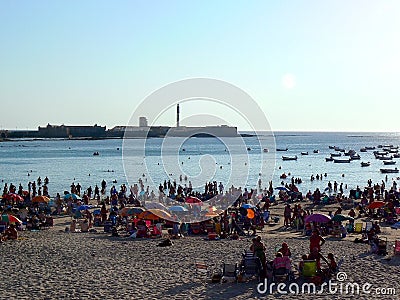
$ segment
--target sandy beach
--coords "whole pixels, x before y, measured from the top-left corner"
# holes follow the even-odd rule
[[[1,299],[235,299],[260,299],[264,298],[299,299],[345,299],[353,296],[338,293],[331,295],[327,289],[322,295],[281,295],[275,292],[271,295],[263,295],[257,292],[257,280],[251,280],[240,283],[212,283],[202,275],[196,274],[194,264],[195,258],[206,260],[212,270],[219,270],[223,260],[227,263],[239,262],[243,251],[251,245],[251,237],[245,237],[238,240],[226,240],[208,241],[202,236],[191,236],[172,241],[175,245],[168,247],[156,247],[161,239],[133,239],[126,237],[113,237],[98,227],[96,233],[67,233],[63,230],[70,224],[70,217],[56,218],[54,227],[36,232],[21,232],[19,240],[2,243],[0,260],[2,269],[0,280]],[[326,255],[329,251],[339,258],[346,255],[339,271],[347,273],[347,282],[357,283],[361,285],[367,282],[371,284],[371,294],[360,295],[361,299],[396,299],[397,295],[376,295],[375,288],[394,288],[400,294],[400,275],[399,271],[400,257],[392,257],[392,243],[399,235],[395,230],[383,227],[383,232],[380,236],[389,238],[389,255],[385,257],[369,254],[369,245],[353,243],[354,239],[360,235],[352,234],[343,239],[329,237],[321,252]],[[304,236],[299,232],[283,230],[282,223],[272,227],[267,227],[260,233],[267,248],[267,259],[273,260],[275,247],[284,241],[288,243],[292,252],[292,262],[298,264],[302,254],[306,253],[309,246],[309,237]],[[282,212],[282,205],[272,208],[272,214]]]

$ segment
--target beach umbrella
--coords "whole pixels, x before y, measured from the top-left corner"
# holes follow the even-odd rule
[[[167,212],[163,210],[157,209],[149,209],[148,212],[150,212],[155,215],[162,219],[168,219],[172,218],[171,214],[170,214]]]
[[[131,208],[126,207],[124,208],[119,211],[119,215],[121,215],[123,217],[127,217],[133,215]]]
[[[24,198],[17,194],[13,193],[11,193],[7,194],[4,198],[7,200],[11,200],[15,202],[23,202],[24,200]]]
[[[244,205],[240,206],[246,209],[250,209],[256,207],[254,205],[246,203],[247,204],[242,204]]]
[[[141,207],[132,207],[134,208],[130,208],[130,214],[134,215],[134,214],[138,215],[146,211],[145,210],[145,209]]]
[[[32,200],[33,203],[48,203],[50,200],[51,199],[45,196],[35,196]]]
[[[277,190],[288,191],[290,190],[283,186],[280,187],[276,187],[275,189]]]
[[[370,209],[375,209],[383,207],[385,204],[385,202],[381,201],[375,201],[371,203],[365,208]]]
[[[172,206],[168,208],[169,211],[176,212],[187,212],[188,210],[188,209],[182,206],[176,205],[178,206]]]
[[[158,220],[159,218],[158,216],[149,211],[145,211],[137,215],[138,219],[151,220]]]
[[[252,219],[256,216],[255,215],[254,210],[250,209],[247,209],[247,218]]]
[[[215,212],[210,212],[210,211],[206,213],[205,216],[206,217],[212,218],[216,217],[220,217],[218,216],[220,215]]]
[[[73,200],[81,200],[81,197],[75,194],[68,194],[64,195],[64,200],[72,199]]]
[[[9,214],[8,217],[8,222],[11,223],[21,223],[22,225],[22,221],[20,219],[13,215]]]
[[[145,206],[148,209],[156,209],[167,210],[167,209],[162,203],[156,202],[147,202]]]
[[[335,222],[341,222],[347,220],[355,220],[351,217],[340,214],[336,214],[338,215],[333,216],[331,220]]]
[[[322,214],[320,214],[316,213],[318,214],[313,214],[308,216],[305,218],[305,222],[310,222],[325,223],[330,221],[331,219],[328,215]]]
[[[78,207],[75,209],[80,211],[90,209],[94,207],[90,205],[82,205]]]
[[[201,204],[202,202],[199,198],[191,196],[186,198],[186,203],[195,204]]]

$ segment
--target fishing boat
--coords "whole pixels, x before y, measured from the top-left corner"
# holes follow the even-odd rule
[[[334,160],[333,159],[332,157],[328,157],[324,159],[327,161],[325,162],[329,162]]]
[[[308,155],[308,152],[301,152],[301,155]]]
[[[339,153],[331,153],[331,155],[330,153],[331,157],[339,157],[343,154]]]
[[[361,158],[360,155],[356,154],[352,155],[350,157],[351,160],[359,160]]]
[[[378,156],[377,158],[380,160],[392,160],[393,158],[393,156]]]
[[[380,169],[381,173],[397,173],[400,171],[396,168],[394,169]]]
[[[392,165],[396,164],[396,161],[390,160],[392,161],[388,160],[390,161],[383,161],[383,164],[386,165]]]
[[[334,161],[333,159],[334,163],[350,163],[351,159],[349,158],[342,158],[338,159],[334,159]]]
[[[282,160],[286,161],[293,160],[297,160],[297,156],[282,156]]]
[[[366,167],[370,166],[370,162],[361,162],[361,167]]]

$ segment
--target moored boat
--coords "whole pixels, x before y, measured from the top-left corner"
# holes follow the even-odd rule
[[[351,159],[350,158],[346,159],[348,158],[338,158],[340,159],[335,159],[333,160],[335,164],[336,163],[350,163]]]
[[[277,148],[276,151],[288,151],[288,148]]]
[[[367,152],[367,149],[366,148],[362,148],[361,147],[360,152]]]
[[[367,167],[370,166],[370,162],[361,162],[361,166],[363,167]]]
[[[313,153],[319,153],[319,150],[315,149],[314,151],[313,149]]]
[[[333,160],[333,158],[331,157],[327,157],[325,158],[326,162],[334,161]]]
[[[301,152],[301,155],[308,155],[308,152]]]
[[[293,160],[297,160],[297,156],[282,156],[282,160],[286,161]]]
[[[400,171],[396,168],[394,169],[380,169],[381,173],[397,173]]]
[[[330,153],[331,157],[339,157],[343,154],[339,153],[331,153],[331,155]]]
[[[396,161],[390,160],[392,161],[383,161],[383,164],[386,165],[392,165],[396,164]]]
[[[359,160],[361,158],[360,155],[356,154],[352,155],[350,157],[351,160]]]

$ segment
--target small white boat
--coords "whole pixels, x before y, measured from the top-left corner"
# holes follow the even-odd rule
[[[366,167],[370,166],[370,162],[361,162],[361,167]]]
[[[351,160],[359,160],[361,158],[360,155],[356,154],[352,155],[350,157]]]
[[[297,156],[282,156],[282,160],[286,161],[293,160],[297,160]]]

